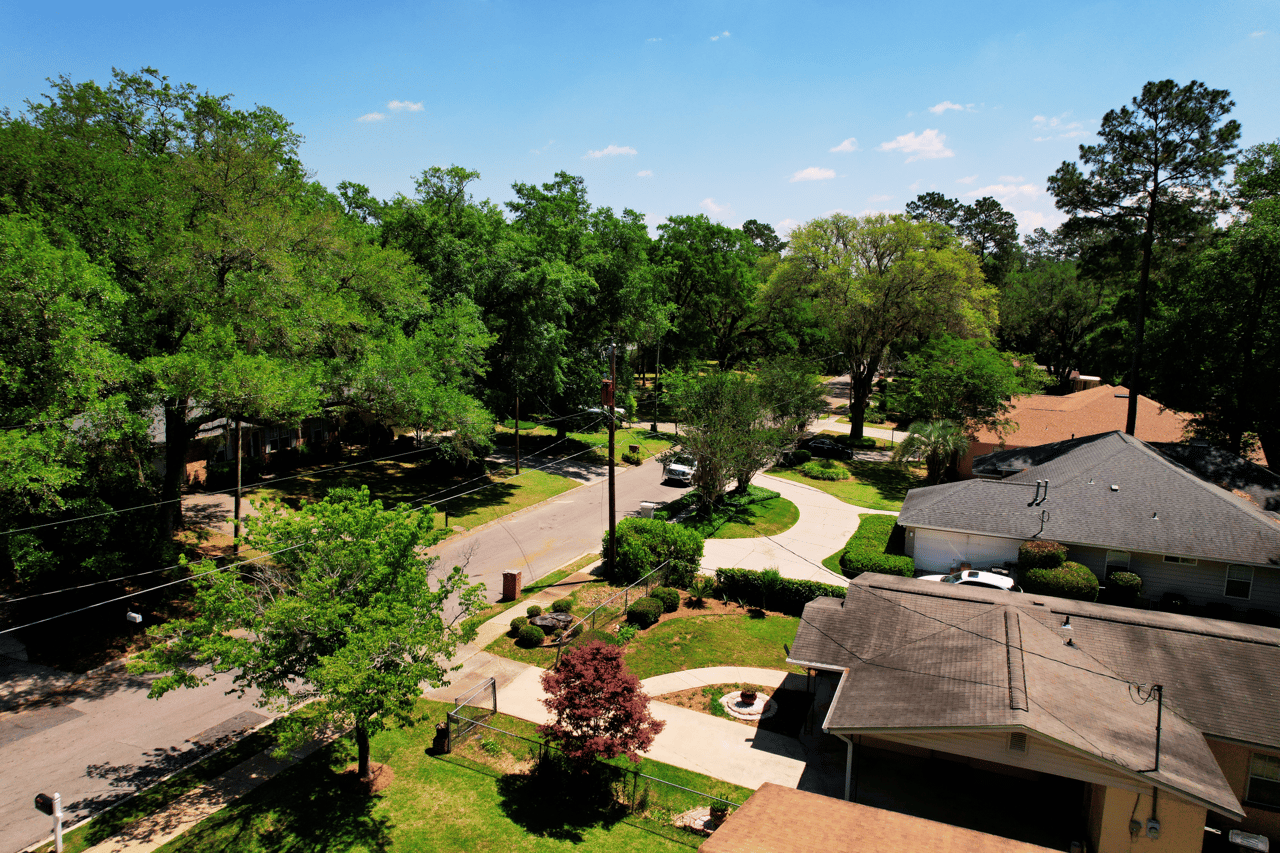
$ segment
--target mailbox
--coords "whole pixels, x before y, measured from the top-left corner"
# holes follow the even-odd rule
[[[34,800],[35,808],[40,811],[48,815],[52,816],[54,812],[54,799],[47,794],[41,793],[35,796]]]

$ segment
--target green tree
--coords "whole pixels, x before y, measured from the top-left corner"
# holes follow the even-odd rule
[[[1047,181],[1057,207],[1077,219],[1093,220],[1085,224],[1135,236],[1140,233],[1140,258],[1131,346],[1131,360],[1126,384],[1131,389],[1125,430],[1132,435],[1136,427],[1137,399],[1146,390],[1142,365],[1149,285],[1156,242],[1172,233],[1185,233],[1208,219],[1217,207],[1217,182],[1232,159],[1241,130],[1236,120],[1223,121],[1234,105],[1227,90],[1212,90],[1196,80],[1182,87],[1171,80],[1145,83],[1141,94],[1131,100],[1133,105],[1110,111],[1102,118],[1098,145],[1080,145],[1080,160],[1090,171],[1085,175],[1075,163],[1064,162]]]
[[[741,230],[749,237],[760,252],[767,255],[781,254],[789,244],[778,237],[773,226],[751,219],[743,223]]]
[[[921,460],[925,461],[928,485],[941,483],[949,468],[954,465],[959,456],[968,450],[969,440],[960,424],[947,420],[912,423],[908,429],[908,434],[894,450],[893,459],[898,465],[905,465],[909,460]]]
[[[963,337],[989,338],[996,321],[996,292],[984,281],[975,257],[963,248],[946,226],[880,214],[859,218],[836,214],[828,218],[814,220],[793,232],[789,254],[780,272],[803,284],[812,296],[817,317],[833,349],[839,349],[850,374],[849,411],[852,439],[862,438],[864,417],[877,376],[891,347],[907,345],[947,331]]]
[[[296,512],[269,505],[261,517],[248,519],[247,545],[271,556],[248,573],[217,569],[207,562],[196,565],[194,616],[149,629],[161,641],[132,660],[130,672],[162,674],[153,681],[149,695],[155,699],[175,689],[205,684],[204,666],[214,673],[230,673],[237,690],[261,690],[260,706],[287,713],[309,700],[321,700],[317,713],[288,716],[280,733],[280,750],[289,749],[328,725],[355,729],[361,779],[369,778],[369,737],[397,722],[412,726],[423,683],[444,686],[457,643],[470,639],[458,626],[484,606],[484,585],[470,585],[460,566],[443,575],[434,572],[434,560],[421,552],[443,534],[432,530],[432,510],[386,509],[365,490],[335,489],[321,503],[305,504]],[[446,605],[456,596],[454,616],[446,618]]]

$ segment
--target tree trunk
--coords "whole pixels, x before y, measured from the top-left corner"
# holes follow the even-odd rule
[[[371,780],[370,763],[370,749],[369,736],[367,730],[363,724],[358,724],[355,728],[356,740],[358,755],[358,778],[363,781]]]
[[[874,384],[874,377],[878,364],[868,366],[861,376],[852,364],[850,370],[850,375],[848,415],[850,422],[850,438],[851,446],[861,440],[864,435],[864,416],[869,404]]]
[[[1264,428],[1260,427],[1257,432],[1266,461],[1268,467],[1274,471],[1280,471],[1280,430],[1273,427]]]
[[[1130,435],[1135,435],[1138,399],[1139,394],[1144,390],[1141,373],[1142,369],[1142,352],[1144,341],[1147,291],[1153,251],[1155,219],[1155,198],[1150,198],[1146,227],[1142,242],[1142,257],[1138,289],[1136,325],[1131,366],[1128,379],[1129,393],[1125,432]]]
[[[239,556],[239,543],[241,528],[242,491],[242,431],[240,419],[237,415],[235,423],[235,484],[234,507],[234,527],[233,556]]]

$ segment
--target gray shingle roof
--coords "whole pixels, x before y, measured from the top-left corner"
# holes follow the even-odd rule
[[[1250,501],[1201,478],[1144,443],[1122,433],[1115,432],[1034,448],[988,455],[1002,457],[1023,454],[1036,465],[1002,480],[972,480],[910,490],[898,519],[905,526],[970,532],[1019,539],[1038,538],[1097,547],[1257,565],[1280,565],[1280,522]],[[1037,480],[1049,480],[1048,497],[1031,507]]]
[[[1156,614],[1033,596],[920,583],[911,579],[866,574],[851,584],[843,608],[837,599],[819,599],[806,608],[789,661],[848,668],[823,726],[835,730],[921,730],[963,727],[1024,727],[1134,775],[1152,768],[1156,705],[1135,703],[1129,682],[1166,685],[1160,771],[1140,775],[1233,815],[1241,810],[1200,732],[1273,746],[1280,743],[1280,728],[1273,710],[1280,679],[1280,631],[1176,615]],[[1071,615],[1071,629],[1061,628],[1065,615]]]

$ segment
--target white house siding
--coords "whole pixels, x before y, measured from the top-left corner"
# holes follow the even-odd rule
[[[1268,567],[1254,567],[1253,582],[1249,599],[1227,597],[1224,592],[1228,564],[1200,559],[1196,565],[1189,565],[1165,562],[1163,554],[1150,554],[1133,552],[1130,556],[1129,570],[1143,579],[1142,596],[1148,600],[1157,601],[1167,592],[1183,594],[1192,604],[1225,603],[1238,610],[1259,609],[1280,613],[1280,570]],[[1105,578],[1106,550],[1080,546],[1070,546],[1067,557],[1086,566],[1101,579]]]
[[[920,748],[958,755],[977,760],[1089,782],[1136,792],[1149,793],[1152,786],[1141,784],[1118,772],[1112,770],[1099,759],[1079,754],[1028,732],[1026,753],[1011,752],[1008,748],[1008,732],[998,731],[881,734],[876,737]]]
[[[916,569],[928,572],[946,572],[958,567],[961,562],[970,562],[973,568],[986,568],[1017,559],[1017,550],[1022,541],[989,536],[914,528],[907,537],[907,553],[915,559]]]

